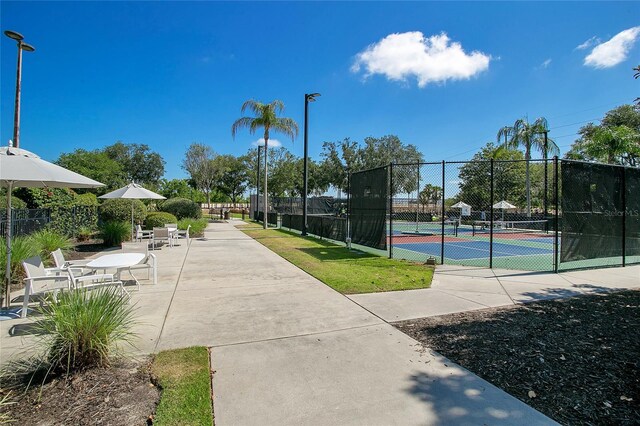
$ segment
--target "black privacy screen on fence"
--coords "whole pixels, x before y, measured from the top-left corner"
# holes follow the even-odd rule
[[[350,210],[351,238],[353,243],[383,250],[387,250],[387,212],[389,201],[389,174],[387,166],[352,174],[350,182]]]
[[[638,212],[640,192],[640,170],[631,168],[598,164],[567,161],[562,161],[561,171],[562,203],[562,222],[560,262],[571,262],[592,259],[609,259],[615,264],[635,262],[630,256],[640,255],[640,241]]]

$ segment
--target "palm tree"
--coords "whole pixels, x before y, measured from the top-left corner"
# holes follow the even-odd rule
[[[264,198],[264,216],[263,220],[265,230],[267,227],[268,189],[268,184],[267,180],[268,174],[268,142],[271,130],[279,132],[294,139],[297,135],[298,131],[298,124],[292,119],[278,116],[284,109],[283,101],[275,100],[267,104],[254,100],[248,100],[242,105],[241,112],[244,113],[247,109],[254,113],[255,117],[241,117],[233,123],[231,131],[234,139],[238,130],[245,128],[249,129],[250,134],[255,134],[256,130],[260,128],[264,129]]]
[[[559,148],[552,139],[547,139],[546,148],[544,135],[548,132],[547,120],[543,117],[539,117],[531,125],[526,118],[516,120],[513,126],[502,127],[497,134],[497,141],[500,143],[503,136],[505,140],[505,147],[515,149],[523,146],[525,150],[526,170],[526,190],[527,216],[531,216],[530,176],[529,160],[531,159],[531,153],[532,149],[536,149],[542,153],[546,160],[549,154],[559,155]]]

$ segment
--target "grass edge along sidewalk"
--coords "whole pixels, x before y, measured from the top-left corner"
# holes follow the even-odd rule
[[[154,357],[151,368],[152,373],[162,390],[160,401],[157,407],[153,425],[191,425],[196,426],[213,424],[211,377],[209,361],[209,350],[205,347],[197,346],[187,348],[163,351],[159,353]]]
[[[342,294],[353,294],[377,292],[418,289],[430,287],[433,275],[433,267],[402,260],[390,259],[355,250],[349,250],[345,247],[311,237],[303,237],[296,233],[274,229],[265,230],[254,224],[238,226],[241,231],[293,264]]]

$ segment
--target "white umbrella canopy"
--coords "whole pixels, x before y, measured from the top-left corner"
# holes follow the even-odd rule
[[[461,201],[451,206],[453,208],[461,208],[459,209],[471,207],[470,205]]]
[[[92,188],[106,186],[101,183],[44,160],[35,154],[23,149],[8,147],[0,147],[0,187],[7,188],[7,230],[6,235],[7,255],[5,293],[5,306],[9,308],[10,300],[9,288],[11,277],[11,235],[12,229],[11,222],[11,196],[13,188],[21,187],[52,188]]]
[[[133,241],[134,225],[134,214],[133,199],[166,199],[166,197],[146,189],[140,185],[133,182],[130,184],[101,196],[98,198],[105,199],[131,199],[131,219],[132,239]]]
[[[514,209],[518,208],[514,205],[504,200],[501,201],[493,205],[493,208],[496,209]]]

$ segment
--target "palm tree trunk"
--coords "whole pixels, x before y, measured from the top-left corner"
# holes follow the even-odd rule
[[[525,157],[526,163],[526,195],[527,207],[526,211],[527,213],[527,217],[531,217],[531,210],[530,187],[530,145],[528,145],[526,149],[526,153]]]
[[[264,136],[265,143],[264,162],[264,193],[263,197],[264,201],[263,210],[263,229],[267,229],[268,225],[267,224],[268,200],[268,144],[269,134],[268,129],[265,129]]]

